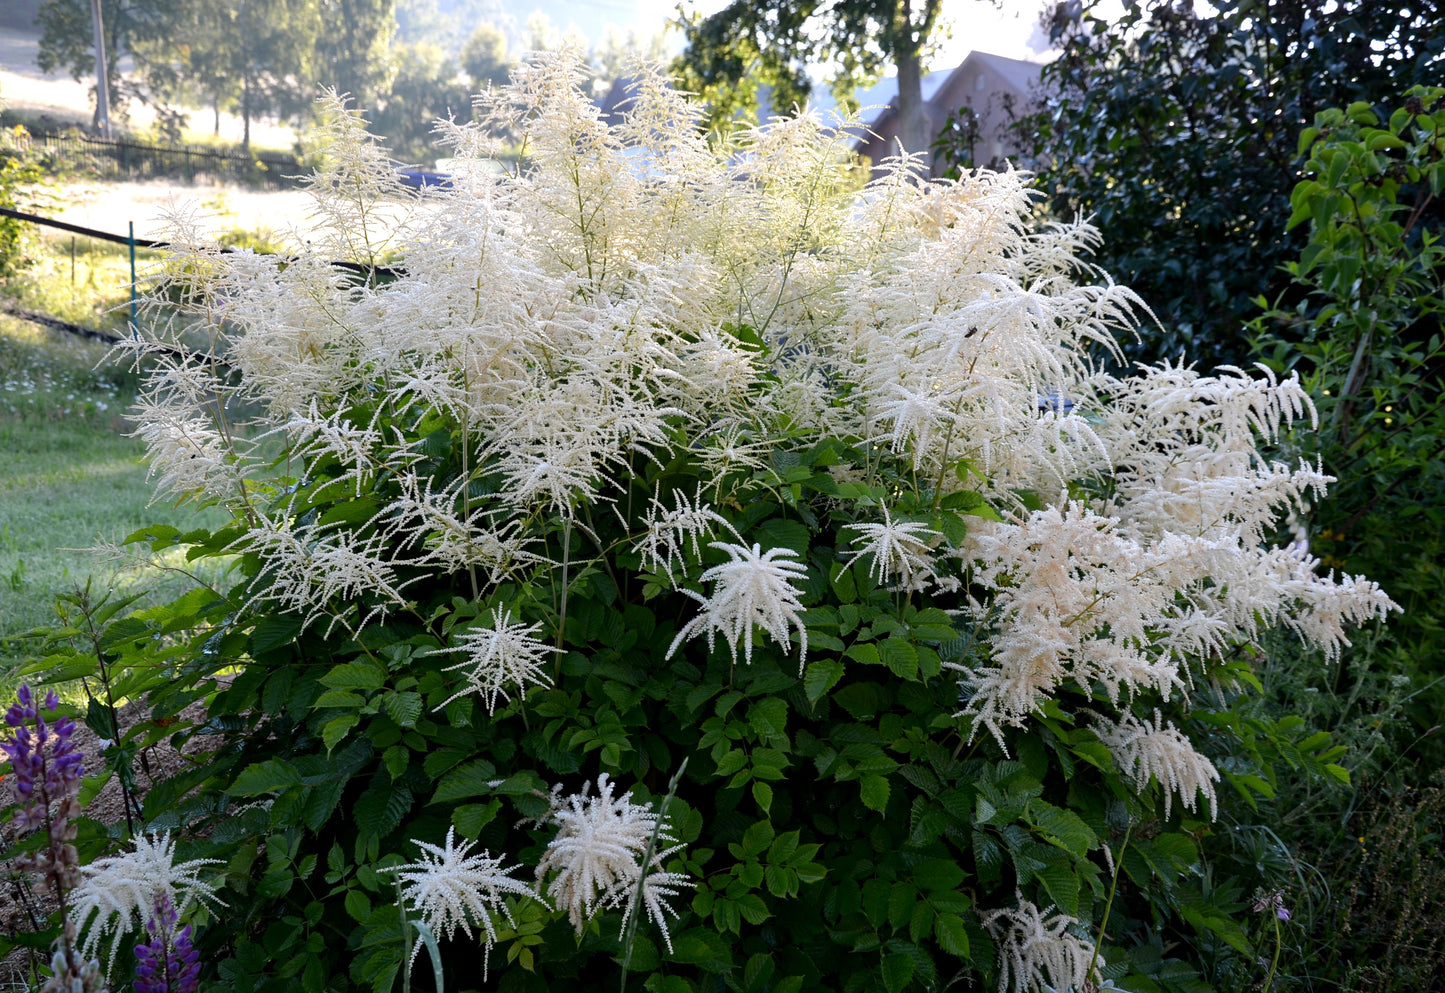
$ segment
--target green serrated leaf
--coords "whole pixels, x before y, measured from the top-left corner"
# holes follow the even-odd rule
[[[423,710],[423,703],[421,695],[415,692],[388,692],[381,698],[382,708],[395,723],[404,728],[414,727]]]
[[[432,803],[444,803],[485,794],[492,792],[490,784],[497,779],[495,765],[485,760],[477,760],[451,770],[442,778],[432,799]]]
[[[862,801],[867,808],[880,812],[886,809],[890,793],[890,786],[887,778],[879,775],[869,775],[863,777],[860,782],[860,791]]]
[[[809,701],[815,703],[838,683],[844,672],[843,662],[833,659],[826,659],[813,662],[808,665],[803,681],[805,695]]]
[[[969,955],[969,940],[963,920],[954,913],[940,913],[934,920],[934,935],[940,947],[950,955],[967,959]]]

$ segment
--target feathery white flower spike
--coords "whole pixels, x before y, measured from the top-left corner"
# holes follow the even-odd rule
[[[701,538],[711,535],[716,527],[721,527],[739,537],[732,525],[701,498],[701,483],[691,500],[683,491],[673,491],[674,509],[668,510],[659,498],[660,491],[652,498],[644,519],[646,530],[633,544],[633,550],[641,555],[644,566],[672,577],[674,567],[690,545],[695,561],[701,558]]]
[[[108,935],[112,938],[106,973],[112,969],[122,936],[132,931],[141,932],[154,914],[157,896],[164,891],[181,917],[195,904],[226,905],[214,895],[219,883],[200,878],[199,872],[206,864],[224,865],[219,859],[197,859],[179,863],[174,862],[175,844],[168,831],[161,835],[135,835],[133,851],[101,858],[81,868],[83,882],[70,894],[70,917],[82,935],[81,949],[85,957],[92,957]]]
[[[1060,912],[1047,917],[1031,902],[1020,897],[1017,907],[989,912],[983,915],[983,923],[998,942],[998,993],[1038,993],[1046,989],[1061,991],[1084,990],[1105,963],[1102,956],[1096,956],[1093,944],[1072,934],[1069,928],[1081,922]],[[1089,974],[1091,960],[1095,966],[1093,978]]]
[[[781,646],[788,646],[790,625],[798,630],[800,641],[800,675],[806,659],[808,633],[800,615],[803,608],[798,598],[801,591],[793,584],[806,576],[806,567],[800,562],[788,561],[786,557],[797,558],[798,552],[782,546],[763,552],[757,543],[751,547],[714,541],[709,547],[720,549],[729,555],[730,561],[708,569],[699,578],[704,582],[716,582],[710,598],[687,590],[683,591],[704,605],[702,612],[679,631],[666,653],[669,660],[683,642],[700,634],[706,634],[710,651],[716,634],[721,631],[736,662],[738,641],[743,643],[745,661],[750,664],[753,646],[753,627],[760,626]]]
[[[560,827],[537,866],[538,886],[550,878],[545,891],[559,909],[565,906],[579,936],[588,921],[602,908],[624,906],[624,926],[637,890],[641,885],[641,905],[661,930],[668,949],[672,948],[665,916],[678,914],[663,902],[666,897],[677,895],[681,887],[694,885],[684,874],[661,871],[663,860],[682,849],[651,807],[633,803],[626,793],[614,797],[615,787],[605,772],[598,777],[598,795],[590,796],[590,783],[579,793],[560,799],[555,789],[550,821]],[[642,865],[655,830],[658,839],[648,866]]]
[[[459,645],[426,653],[439,654],[461,650],[467,651],[467,659],[442,671],[465,670],[466,685],[436,708],[441,709],[454,700],[476,692],[484,701],[489,715],[494,713],[498,697],[505,701],[510,699],[505,687],[515,686],[518,693],[524,695],[529,685],[550,686],[552,680],[545,670],[545,653],[563,651],[559,647],[547,645],[531,636],[541,628],[540,623],[527,626],[512,622],[510,610],[494,608],[492,628],[467,629],[458,639]]]
[[[1216,816],[1217,796],[1213,783],[1220,781],[1219,772],[1208,758],[1196,751],[1187,737],[1170,722],[1165,725],[1159,711],[1155,710],[1152,725],[1141,721],[1127,710],[1118,722],[1112,724],[1102,720],[1095,724],[1094,731],[1110,751],[1121,772],[1140,791],[1146,790],[1151,778],[1158,781],[1164,791],[1164,819],[1169,818],[1172,795],[1177,792],[1186,809],[1195,812],[1198,795],[1202,793],[1209,803],[1211,821]]]
[[[892,521],[888,508],[883,506],[884,523],[849,524],[846,529],[858,532],[858,536],[852,540],[853,551],[850,560],[870,555],[873,563],[869,571],[881,586],[890,577],[897,577],[899,590],[920,590],[934,575],[933,561],[929,539],[941,539],[942,535],[920,523]]]
[[[421,841],[413,841],[423,851],[419,861],[382,870],[394,874],[400,885],[401,896],[409,910],[418,914],[436,936],[451,939],[459,927],[471,939],[473,924],[482,932],[485,964],[491,945],[497,941],[495,918],[500,913],[511,924],[516,924],[504,900],[506,894],[539,899],[530,885],[511,877],[518,867],[505,868],[502,858],[491,858],[487,852],[477,855],[468,855],[475,842],[455,844],[454,827],[449,829],[444,847]],[[413,959],[420,948],[419,941],[413,949]]]

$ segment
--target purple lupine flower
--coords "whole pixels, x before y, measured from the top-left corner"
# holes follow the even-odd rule
[[[176,930],[178,916],[168,893],[163,890],[156,894],[155,913],[145,926],[151,940],[135,947],[137,962],[133,988],[136,993],[195,993],[199,983],[199,954],[192,945],[192,930],[189,924]]]
[[[19,687],[16,701],[5,713],[5,722],[13,731],[8,738],[0,739],[0,750],[9,760],[12,772],[10,784],[19,808],[14,820],[17,830],[47,828],[50,842],[47,848],[23,857],[21,868],[46,876],[59,897],[78,883],[78,858],[71,842],[76,834],[75,818],[80,814],[78,791],[83,772],[82,753],[73,738],[76,726],[71,718],[55,714],[61,703],[53,690],[45,695],[41,710],[29,685]]]
[[[29,686],[23,684],[3,717],[12,734],[0,739],[0,750],[9,760],[12,771],[10,784],[19,808],[14,820],[17,830],[45,828],[48,845],[16,859],[17,867],[44,879],[52,890],[64,919],[67,894],[80,882],[79,857],[73,842],[77,832],[75,821],[81,811],[78,794],[83,771],[82,754],[73,739],[76,724],[68,717],[56,715],[61,701],[52,689],[41,702],[49,718],[43,715]],[[77,929],[68,918],[52,946],[51,975],[41,989],[45,993],[92,993],[105,987],[97,961],[86,961],[76,948]]]
[[[1256,913],[1262,913],[1270,909],[1280,921],[1286,922],[1291,919],[1291,913],[1284,903],[1284,896],[1281,890],[1258,894],[1253,909]]]

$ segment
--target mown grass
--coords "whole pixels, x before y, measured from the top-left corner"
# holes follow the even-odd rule
[[[146,524],[169,523],[183,528],[204,523],[194,510],[151,503],[153,494],[142,459],[143,445],[130,436],[126,413],[137,387],[134,373],[106,359],[108,347],[0,315],[0,454],[5,466],[0,475],[0,688],[13,681],[7,676],[28,658],[26,644],[15,637],[32,628],[54,622],[54,595],[90,583],[95,591],[141,592],[157,597],[183,590],[186,580],[105,558],[93,550],[99,543],[118,541]]]

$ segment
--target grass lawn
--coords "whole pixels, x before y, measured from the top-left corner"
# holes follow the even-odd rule
[[[153,494],[142,461],[143,445],[129,436],[125,414],[135,391],[134,375],[105,361],[107,347],[0,315],[0,528],[0,687],[9,688],[8,674],[26,658],[26,645],[12,640],[18,633],[54,621],[53,596],[91,581],[95,592],[151,590],[151,597],[180,592],[187,581],[176,575],[160,575],[107,559],[90,550],[99,542],[114,542],[146,524],[169,523],[183,528],[203,522],[194,510],[149,503]]]

